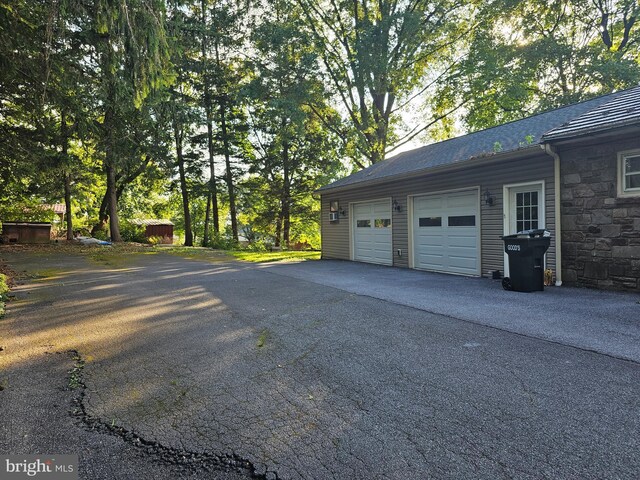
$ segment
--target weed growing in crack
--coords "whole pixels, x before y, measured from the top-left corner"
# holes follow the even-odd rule
[[[69,376],[69,387],[73,390],[80,388],[84,388],[82,381],[82,371],[86,362],[82,359],[77,352],[73,352],[73,356],[72,359],[74,362],[73,368],[68,372]]]
[[[257,341],[257,344],[256,344],[258,348],[262,348],[265,346],[266,342],[270,336],[270,333],[268,329],[263,329],[260,334]]]

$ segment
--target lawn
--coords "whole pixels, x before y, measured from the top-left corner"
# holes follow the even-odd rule
[[[239,260],[254,262],[272,262],[286,260],[319,260],[321,255],[321,251],[289,251],[267,252],[255,252],[243,250],[238,251],[230,251],[229,253]]]

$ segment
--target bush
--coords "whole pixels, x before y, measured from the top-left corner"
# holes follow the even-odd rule
[[[213,249],[230,250],[237,248],[237,244],[230,236],[218,234],[214,234],[209,243],[208,247]]]
[[[264,252],[271,251],[272,244],[271,243],[264,240],[258,240],[249,244],[246,248],[247,251],[258,252]]]
[[[7,277],[3,274],[0,273],[0,319],[4,315],[5,309],[5,305],[6,295],[9,291],[7,283]]]
[[[145,235],[145,230],[143,226],[135,225],[129,222],[123,221],[120,227],[120,233],[123,240],[127,242],[147,243],[147,239]]]
[[[0,273],[0,299],[4,298],[5,295],[9,290],[7,283],[7,278],[5,274]]]
[[[164,237],[160,236],[152,236],[147,239],[146,239],[149,244],[153,245],[162,244],[164,241]]]

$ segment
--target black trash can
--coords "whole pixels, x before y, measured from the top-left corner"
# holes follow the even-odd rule
[[[521,232],[513,235],[503,236],[505,251],[509,258],[510,277],[504,278],[502,284],[504,289],[522,292],[544,291],[544,255],[550,245],[550,233],[542,229]]]

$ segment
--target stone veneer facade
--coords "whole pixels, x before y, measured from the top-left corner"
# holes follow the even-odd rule
[[[609,139],[605,142],[573,147],[558,148],[561,160],[562,267],[563,283],[594,288],[640,291],[640,197],[618,197],[618,152],[640,149],[640,139],[638,135],[633,138],[619,138]]]

